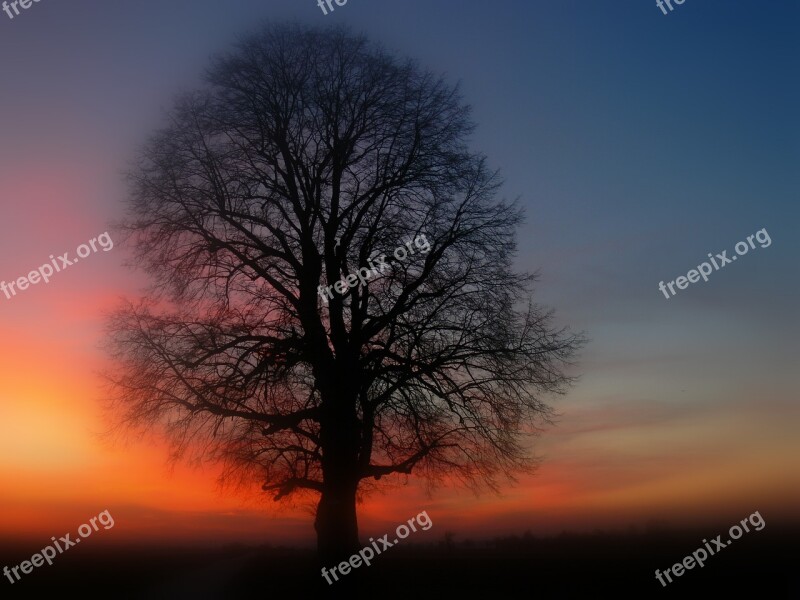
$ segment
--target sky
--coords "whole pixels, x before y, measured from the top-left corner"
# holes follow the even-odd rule
[[[798,204],[800,143],[799,4],[788,0],[687,0],[665,16],[653,2],[538,1],[476,2],[353,0],[325,16],[313,0],[154,1],[43,0],[13,19],[0,14],[0,280],[9,282],[103,234],[122,213],[126,191],[120,175],[179,93],[199,86],[208,59],[265,19],[322,26],[345,24],[460,85],[478,127],[470,143],[502,171],[505,197],[518,198],[526,212],[515,267],[541,273],[534,298],[555,310],[557,323],[585,332],[589,340],[573,373],[581,377],[567,395],[551,399],[560,417],[531,445],[542,466],[496,497],[446,487],[430,496],[414,482],[366,499],[358,509],[363,531],[378,533],[426,509],[440,534],[449,529],[464,537],[639,527],[660,519],[679,527],[714,519],[736,520],[758,510],[767,521],[796,519],[800,488],[798,377]],[[214,466],[170,465],[160,436],[109,440],[103,407],[104,317],[123,297],[137,297],[147,280],[126,266],[126,248],[118,244],[108,252],[100,248],[51,278],[0,302],[0,540],[66,532],[107,508],[115,517],[117,538],[310,543],[314,538],[308,506],[277,508],[256,494],[229,494],[217,488]],[[657,286],[687,272],[763,229],[771,240],[667,299]]]

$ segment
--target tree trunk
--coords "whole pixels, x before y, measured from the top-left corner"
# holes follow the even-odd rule
[[[323,416],[320,433],[322,452],[322,491],[317,510],[315,525],[317,534],[319,559],[328,566],[338,565],[360,549],[356,508],[356,494],[359,480],[358,473],[359,423],[355,413],[354,402],[341,402],[323,405]],[[347,398],[343,393],[339,398]]]
[[[322,494],[318,505],[315,523],[315,527],[317,534],[319,558],[323,565],[329,567],[337,565],[341,562],[346,560],[361,548],[358,538],[358,529],[356,507],[356,497],[357,481],[344,475],[324,484]]]
[[[356,411],[356,396],[350,387],[357,377],[346,378],[343,374],[349,372],[345,367],[334,373],[335,382],[321,404],[320,435],[322,478],[322,491],[317,510],[315,523],[318,545],[318,557],[324,566],[336,566],[360,549],[356,508],[356,496],[359,480],[360,423]]]

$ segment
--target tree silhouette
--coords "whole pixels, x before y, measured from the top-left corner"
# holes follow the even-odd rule
[[[180,453],[188,448],[259,478],[277,500],[296,494],[319,495],[315,523],[321,557],[336,561],[359,547],[355,498],[383,477],[414,473],[429,481],[445,479],[496,488],[500,480],[530,466],[524,436],[551,411],[540,397],[563,390],[570,380],[563,370],[582,340],[551,325],[551,315],[529,301],[533,277],[511,271],[515,231],[522,214],[515,204],[497,198],[500,181],[483,158],[466,147],[473,125],[457,87],[345,30],[269,25],[212,63],[204,90],[181,97],[170,112],[170,122],[147,142],[130,173],[129,213],[122,225],[137,264],[153,279],[148,299],[129,303],[111,317],[113,404],[119,424],[136,428],[164,427]]]

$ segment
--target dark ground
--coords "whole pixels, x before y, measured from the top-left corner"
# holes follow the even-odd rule
[[[415,600],[442,598],[607,598],[696,597],[752,596],[769,599],[800,598],[800,556],[797,532],[766,527],[761,531],[748,533],[706,561],[704,568],[694,567],[663,589],[654,576],[656,567],[663,571],[702,545],[702,539],[715,537],[719,530],[675,533],[568,535],[544,539],[527,536],[500,539],[485,543],[416,546],[409,542],[384,551],[369,568],[361,567],[329,587],[322,578],[310,551],[281,548],[234,546],[214,550],[158,547],[101,548],[99,544],[75,547],[55,558],[54,565],[37,568],[13,585],[4,577],[0,581],[0,598],[55,598],[60,597],[193,600],[251,598],[409,598]],[[13,566],[30,557],[38,547],[0,547],[0,566]]]

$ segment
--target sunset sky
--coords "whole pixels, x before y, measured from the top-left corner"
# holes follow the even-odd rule
[[[789,0],[728,2],[689,0],[665,17],[652,2],[476,2],[352,0],[325,17],[313,0],[193,0],[120,2],[43,0],[13,20],[0,16],[0,282],[14,280],[107,231],[122,214],[125,189],[119,176],[179,92],[196,87],[209,58],[265,18],[322,26],[344,23],[461,85],[478,127],[472,141],[504,175],[506,197],[519,197],[528,218],[519,233],[518,269],[541,271],[536,298],[556,310],[557,321],[589,337],[574,373],[581,378],[566,396],[551,399],[560,416],[532,445],[542,467],[495,497],[447,487],[430,496],[414,482],[366,499],[359,510],[363,531],[377,533],[427,509],[439,538],[449,528],[462,537],[623,528],[661,518],[677,526],[713,519],[736,520],[758,510],[766,521],[795,518],[800,497],[800,320],[799,204],[800,4]],[[101,435],[110,425],[103,411],[104,317],[123,297],[137,297],[146,283],[143,275],[124,266],[127,250],[119,243],[109,252],[100,251],[10,299],[0,296],[0,539],[48,537],[67,531],[107,508],[115,516],[117,540],[147,539],[313,543],[312,516],[302,505],[277,512],[269,499],[219,491],[214,466],[169,465],[167,449],[160,437],[109,440]],[[671,280],[764,227],[773,241],[666,300],[657,283]]]

